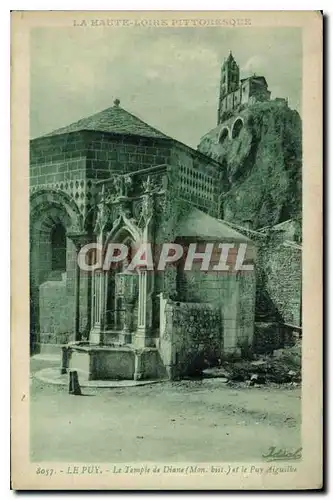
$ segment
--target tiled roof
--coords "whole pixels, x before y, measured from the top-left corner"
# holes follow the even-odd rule
[[[82,119],[76,122],[47,134],[47,136],[51,136],[80,131],[87,130],[138,136],[153,138],[169,138],[169,137],[146,123],[119,106],[119,102],[115,101],[115,105],[91,116]]]

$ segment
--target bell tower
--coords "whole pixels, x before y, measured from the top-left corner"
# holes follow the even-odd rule
[[[223,101],[226,96],[230,93],[238,89],[239,85],[239,80],[240,76],[239,67],[236,62],[233,56],[231,50],[228,57],[228,58],[224,60],[221,70],[220,91],[219,100],[218,123],[220,123],[220,117],[223,110]]]

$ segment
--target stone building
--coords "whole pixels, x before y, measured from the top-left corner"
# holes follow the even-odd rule
[[[205,155],[159,132],[122,108],[116,99],[114,106],[90,117],[31,141],[30,181],[31,287],[31,335],[32,349],[59,349],[62,345],[74,340],[78,347],[72,355],[78,357],[79,349],[87,354],[82,366],[93,378],[124,376],[157,376],[157,371],[171,377],[184,375],[201,359],[218,360],[224,353],[237,351],[252,341],[253,331],[255,288],[254,273],[184,271],[180,265],[162,271],[150,272],[142,268],[132,275],[125,273],[121,267],[110,271],[83,272],[76,260],[83,245],[93,242],[106,246],[110,242],[121,242],[133,247],[143,241],[159,246],[166,242],[198,243],[215,242],[251,243],[248,238],[219,220],[223,189],[219,164]],[[143,353],[141,359],[146,368],[138,368],[136,353]],[[124,373],[112,356],[127,367]],[[247,263],[253,262],[254,252],[247,255]],[[132,290],[131,297],[126,299],[126,290]],[[117,366],[117,374],[112,371]]]
[[[271,324],[277,318],[267,313],[267,307],[258,307],[263,290],[273,294],[273,301],[280,305],[280,322],[288,322],[282,311],[291,298],[283,300],[283,285],[277,288],[279,297],[274,296],[276,273],[274,244],[268,244],[267,232],[250,227],[236,215],[244,213],[239,201],[231,211],[229,202],[234,182],[235,161],[232,140],[236,145],[243,170],[250,167],[237,143],[245,137],[251,121],[250,107],[240,111],[238,104],[251,103],[252,96],[260,101],[269,98],[265,78],[254,77],[246,80],[244,93],[237,66],[231,54],[222,67],[219,126],[207,134],[195,150],[162,133],[122,108],[117,98],[111,108],[30,141],[30,250],[31,352],[63,349],[63,369],[74,366],[86,373],[89,378],[124,378],[179,377],[195,372],[206,364],[215,364],[225,356],[246,351],[254,342],[255,319]],[[151,243],[157,252],[167,243],[178,243],[188,250],[193,243],[202,249],[210,243],[215,249],[222,243],[230,246],[228,271],[215,271],[212,266],[205,272],[195,265],[187,270],[183,259],[163,270],[150,270],[141,264],[129,273],[124,262],[108,270],[97,264],[92,272],[85,272],[77,263],[83,246],[97,243],[104,253],[110,244],[125,244],[134,253],[139,244]],[[264,240],[271,251],[269,265],[260,258]],[[241,247],[246,249],[242,267],[233,266]],[[300,306],[300,295],[293,306],[295,315]],[[300,273],[298,256],[295,261],[295,276]],[[216,266],[220,258],[214,252],[212,259]],[[229,112],[228,118],[222,122],[224,110]],[[256,276],[260,277],[260,288],[256,287]],[[282,250],[277,258],[284,259]],[[260,264],[256,264],[257,252]],[[243,271],[254,267],[255,271]]]
[[[220,91],[218,113],[218,124],[222,123],[227,118],[229,113],[240,108],[242,106],[250,105],[258,102],[262,102],[270,100],[270,94],[265,77],[256,75],[246,78],[240,79],[240,73],[239,68],[231,52],[222,65],[221,74]]]

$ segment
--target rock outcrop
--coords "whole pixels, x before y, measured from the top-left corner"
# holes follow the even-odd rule
[[[301,119],[297,112],[290,109],[285,100],[275,100],[267,102],[257,103],[233,113],[221,124],[203,137],[198,148],[203,153],[217,160],[221,165],[221,181],[225,187],[221,215],[224,219],[240,223],[250,221],[253,229],[275,224],[291,218],[299,218],[301,211],[301,179],[302,143]]]

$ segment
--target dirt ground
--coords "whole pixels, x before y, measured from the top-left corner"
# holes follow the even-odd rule
[[[31,410],[30,436],[32,461],[100,462],[181,462],[261,461],[261,456],[272,446],[291,449],[300,447],[301,403],[301,392],[299,387],[279,386],[246,387],[242,386],[232,387],[218,379],[206,379],[199,381],[165,382],[146,386],[117,389],[83,389],[83,396],[68,395],[66,387],[42,383],[33,377],[33,372],[51,366],[50,362],[32,361],[31,390],[30,394]]]

